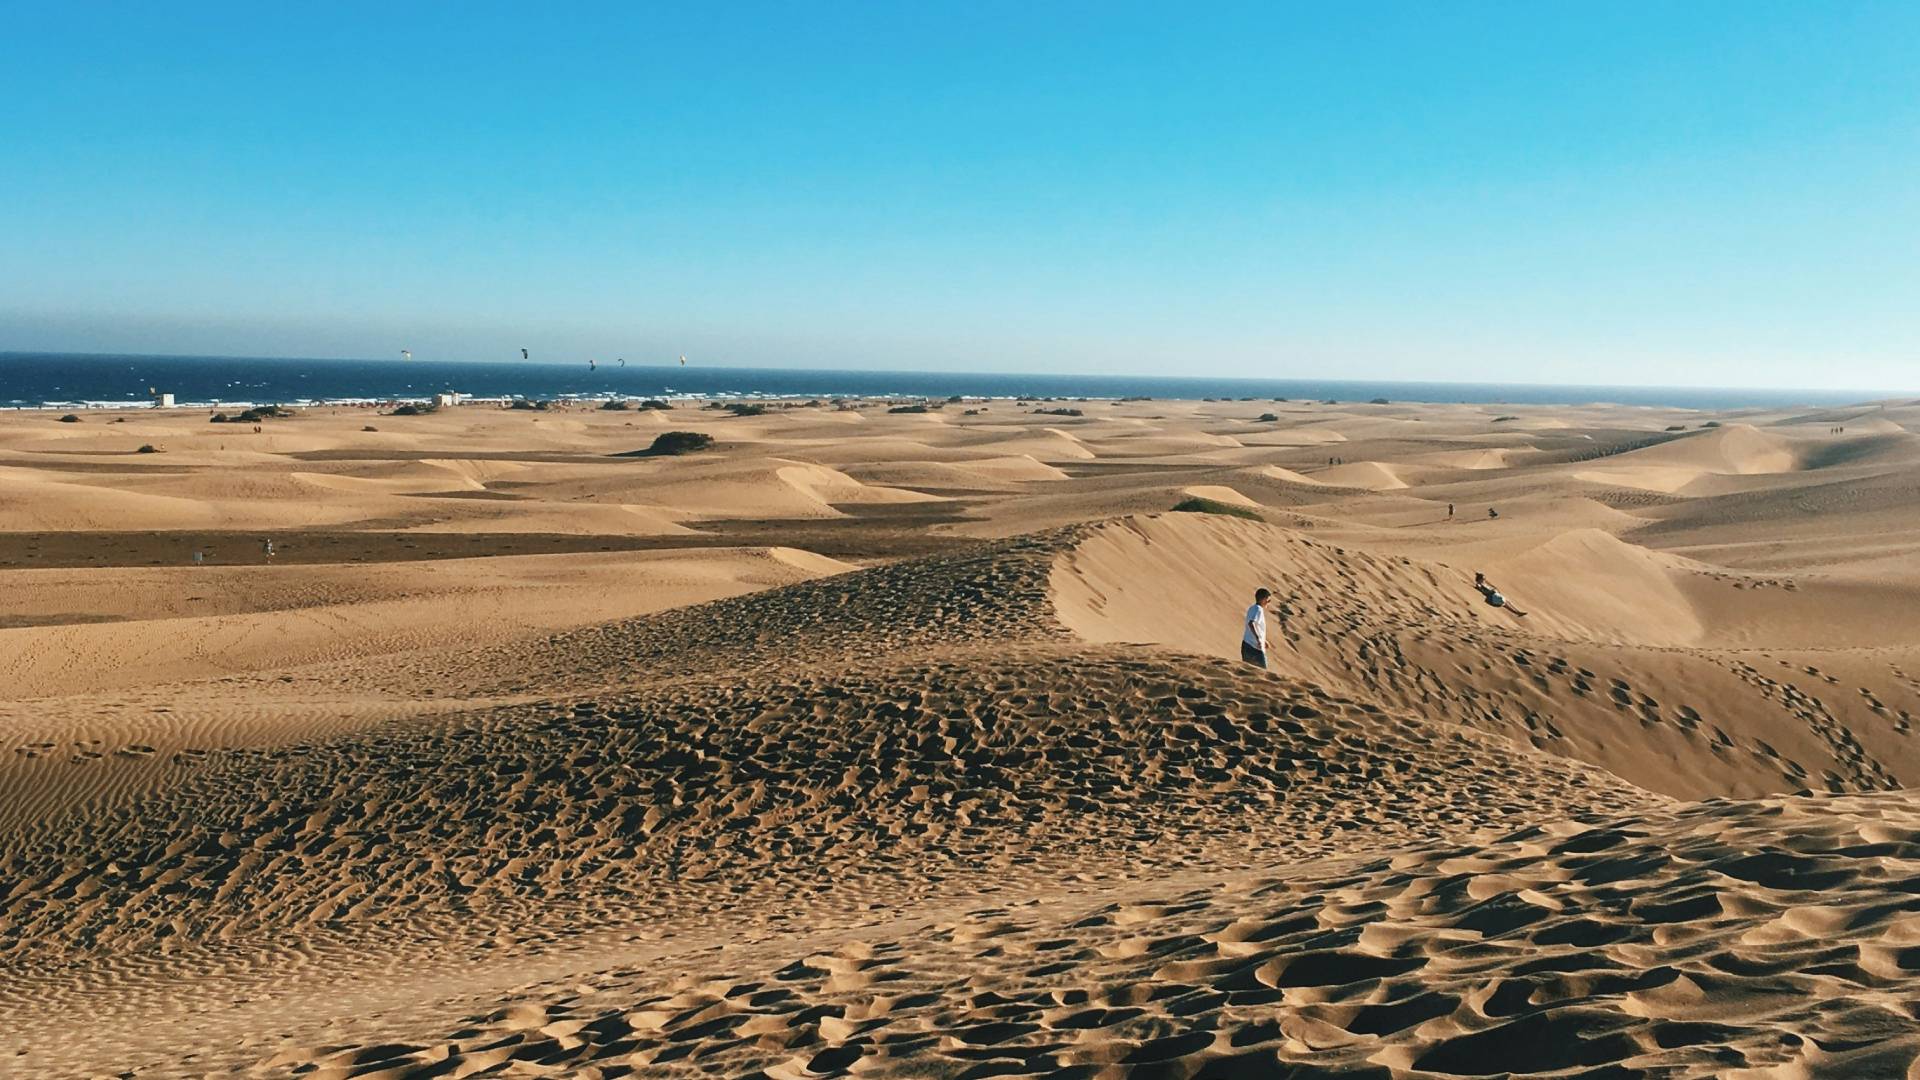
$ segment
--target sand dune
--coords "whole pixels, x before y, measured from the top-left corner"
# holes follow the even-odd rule
[[[1444,451],[1422,456],[1421,462],[1455,468],[1474,470],[1492,470],[1508,468],[1513,450],[1504,446],[1484,449],[1472,450]]]
[[[450,561],[376,572],[358,571],[351,582],[264,599],[252,592],[272,575],[264,568],[240,567],[120,575],[112,587],[121,595],[108,603],[112,621],[78,621],[0,630],[0,676],[19,697],[41,697],[82,688],[122,687],[380,655],[421,646],[499,640],[564,626],[598,622],[850,569],[844,564],[810,553],[776,549],[625,553],[617,556],[530,556]],[[60,588],[32,579],[16,583],[14,610],[51,609],[48,616],[73,620],[73,602],[35,596]],[[228,610],[205,614],[188,613],[225,593]],[[233,610],[235,594],[244,594],[253,610]],[[147,600],[130,598],[140,588],[163,595]],[[29,572],[38,578],[61,571]]]
[[[887,461],[846,468],[846,474],[864,483],[899,488],[926,489],[983,489],[1012,491],[1027,483],[1066,479],[1066,474],[1057,468],[1040,462],[1026,454],[1002,457],[967,458],[956,461],[924,460]]]
[[[1881,714],[1860,705],[1875,690],[1818,699],[1761,669],[1750,652],[1675,648],[1708,633],[1695,597],[1707,583],[1678,587],[1689,568],[1594,533],[1576,533],[1485,568],[1529,614],[1523,618],[1481,603],[1466,569],[1350,550],[1270,526],[1198,515],[1172,515],[1100,527],[1060,560],[1051,579],[1062,624],[1091,641],[1151,644],[1224,658],[1238,654],[1238,629],[1218,613],[1242,608],[1257,586],[1275,590],[1275,663],[1341,692],[1521,738],[1541,749],[1597,763],[1650,789],[1695,797],[1709,793],[1757,794],[1805,786],[1858,791],[1884,788],[1907,755],[1905,720],[1883,702]],[[1895,661],[1874,676],[1911,713],[1919,706]],[[1641,597],[1637,611],[1621,597]]]
[[[1406,488],[1408,484],[1394,467],[1380,462],[1370,461],[1359,461],[1326,468],[1313,473],[1311,478],[1319,483],[1336,486],[1362,488],[1370,490],[1389,490]]]
[[[1696,645],[1706,634],[1705,624],[1683,589],[1684,580],[1700,570],[1673,556],[1647,551],[1597,529],[1567,530],[1520,554],[1492,564],[1498,581],[1543,608],[1554,612],[1587,637],[1643,645]],[[1594,588],[1595,582],[1605,582],[1605,588]]]
[[[1920,1069],[1920,935],[1910,879],[1920,860],[1920,735],[1920,406],[1711,414],[1656,409],[1165,402],[1083,403],[1080,419],[999,403],[916,414],[798,404],[756,417],[463,407],[417,418],[323,409],[233,432],[186,413],[136,412],[120,424],[0,417],[0,802],[0,1074],[27,1076],[591,1077],[1906,1076]],[[1238,662],[1240,616],[1257,586],[1275,590],[1268,673]],[[712,432],[718,448],[683,458],[623,457],[669,427]],[[1260,520],[1168,510],[1190,495],[1256,510]],[[1473,587],[1479,570],[1513,602],[1495,609]]]
[[[757,952],[730,956],[718,978],[672,980],[623,968],[584,984],[527,986],[413,1044],[287,1049],[268,1060],[326,1077],[532,1063],[571,1070],[604,1065],[671,1077],[725,1071],[788,1078],[828,1075],[1380,1075],[1381,1066],[1420,1075],[1585,1075],[1624,1060],[1659,1075],[1902,1075],[1915,1053],[1910,1041],[1885,1036],[1905,1012],[1886,985],[1906,983],[1917,923],[1880,910],[1905,908],[1908,893],[1888,860],[1913,858],[1920,819],[1910,798],[1840,800],[1815,809],[1772,803],[1741,803],[1519,830],[1472,848],[1305,864],[1288,876],[1192,875],[1077,904],[982,906],[918,928],[868,933],[806,955]],[[1844,885],[1851,899],[1841,907],[1803,908],[1808,893]],[[1781,1039],[1782,1028],[1821,1031],[1823,1039]]]
[[[1192,497],[1210,500],[1224,504],[1244,507],[1257,508],[1261,504],[1234,488],[1222,485],[1195,485],[1183,489],[1183,493]]]
[[[958,445],[979,452],[987,452],[997,456],[1028,456],[1046,464],[1094,459],[1097,455],[1072,434],[1057,428],[1044,427],[1017,431],[993,431],[983,436],[975,436]]]
[[[1304,474],[1277,466],[1268,465],[1256,467],[1257,473],[1269,479],[1291,484],[1299,484],[1315,486],[1324,486],[1322,482]]]
[[[1694,433],[1644,449],[1630,451],[1613,460],[1617,465],[1652,465],[1696,469],[1700,472],[1739,475],[1789,472],[1799,466],[1799,455],[1792,441],[1780,435],[1762,431],[1749,424],[1729,424],[1713,429]]]

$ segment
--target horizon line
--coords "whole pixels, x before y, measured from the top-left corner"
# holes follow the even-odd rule
[[[1490,382],[1448,379],[1379,379],[1336,376],[1160,375],[1095,372],[986,369],[974,371],[872,367],[767,366],[719,361],[684,368],[675,364],[636,361],[627,368],[681,371],[709,370],[841,373],[920,376],[1008,376],[1176,382],[1198,380],[1253,384],[1331,382],[1384,387],[1401,386],[1516,387],[1609,390],[1755,391],[1779,394],[1804,392],[1823,395],[1854,394],[1870,395],[1869,400],[1920,395],[1920,389],[1856,387],[1821,388],[1801,386],[1664,383]],[[149,353],[0,349],[0,357],[83,358],[116,358],[154,360],[254,360],[278,363],[313,361],[323,362],[390,363],[399,366],[458,364],[573,366],[581,360],[420,358],[393,360],[369,356],[316,356],[192,353]],[[587,357],[591,362],[600,362],[600,357]]]

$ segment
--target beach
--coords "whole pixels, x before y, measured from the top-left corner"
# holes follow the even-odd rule
[[[464,404],[402,416],[383,406],[316,406],[253,422],[209,423],[210,408],[0,412],[0,1076],[606,1077],[1915,1076],[1920,1068],[1920,742],[1920,401],[1707,410],[1647,405],[937,399],[764,401],[748,407]],[[1266,670],[1239,659],[1247,605],[1268,589]],[[710,448],[651,452],[667,432],[710,435]]]

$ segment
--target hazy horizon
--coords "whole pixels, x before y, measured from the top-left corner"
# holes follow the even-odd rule
[[[1920,68],[1909,62],[1920,10],[1895,3],[1813,8],[1705,3],[1678,8],[1632,5],[1323,8],[1234,4],[1196,12],[1091,6],[804,10],[752,3],[699,11],[590,7],[538,18],[502,5],[395,11],[363,4],[300,12],[205,3],[182,9],[19,10],[0,44],[0,141],[17,152],[0,181],[0,225],[15,256],[0,264],[0,351],[246,356],[508,360],[524,346],[551,357],[695,357],[708,366],[1555,385],[1911,390],[1920,353],[1920,191]]]
[[[894,366],[803,367],[792,365],[714,362],[691,366],[693,372],[716,370],[872,375],[900,374],[934,376],[949,375],[967,377],[1016,376],[1161,381],[1177,383],[1200,381],[1306,384],[1336,382],[1385,387],[1453,386],[1591,390],[1757,391],[1773,395],[1803,391],[1827,396],[1857,393],[1861,402],[1920,394],[1920,386],[1793,386],[1767,387],[1648,382],[1642,383],[1541,381],[1537,380],[1400,379],[1326,375],[1309,370],[1256,375],[1172,374],[1140,374],[1030,370],[1006,368],[921,368]],[[509,365],[530,364],[572,369],[588,362],[585,358],[513,357],[453,357],[397,359],[392,357],[231,354],[130,353],[60,350],[25,350],[0,348],[0,361],[10,356],[71,357],[98,357],[161,360],[255,360],[273,364],[324,363],[391,363],[398,369],[426,366]],[[621,357],[627,370],[689,371],[673,358],[656,359]],[[595,362],[610,366],[616,361],[596,355]]]

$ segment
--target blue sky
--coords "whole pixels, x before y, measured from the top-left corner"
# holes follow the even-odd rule
[[[697,355],[706,364],[1920,389],[1920,4],[1741,3],[1154,5],[1095,3],[583,5],[391,4],[0,4],[0,348],[279,355],[505,359],[525,343],[552,357]]]

